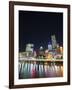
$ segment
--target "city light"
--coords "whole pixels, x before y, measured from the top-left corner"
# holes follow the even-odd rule
[[[52,35],[51,37],[51,41],[53,42],[48,42],[48,46],[47,44],[48,47],[46,48],[41,45],[40,47],[39,45],[39,49],[36,50],[35,47],[36,46],[32,43],[28,43],[27,42],[25,51],[21,52],[19,52],[19,77],[20,79],[29,78],[35,78],[50,77],[62,77],[63,75],[63,47],[58,44],[60,43],[57,43],[55,35]]]
[[[49,41],[48,46],[48,48],[44,49],[43,45],[42,47],[41,45],[38,51],[34,50],[34,46],[36,46],[32,43],[30,43],[26,44],[26,48],[24,52],[19,52],[19,56],[21,59],[21,57],[25,58],[36,59],[46,59],[44,60],[48,59],[52,59],[50,60],[55,59],[63,59],[63,47],[58,44],[60,43],[57,43],[55,35],[52,35],[51,38],[52,42],[50,43]]]

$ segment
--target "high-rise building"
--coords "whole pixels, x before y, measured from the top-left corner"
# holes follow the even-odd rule
[[[53,35],[51,36],[52,44],[52,48],[55,49],[57,48],[57,44],[55,35]]]
[[[52,45],[49,41],[48,46],[48,50],[52,50]]]
[[[27,44],[26,47],[26,52],[33,52],[34,48],[34,44]]]
[[[26,47],[27,56],[29,57],[33,57],[34,48],[34,44],[27,44]]]

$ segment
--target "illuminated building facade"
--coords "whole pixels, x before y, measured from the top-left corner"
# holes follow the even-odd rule
[[[32,57],[36,59],[51,59],[52,61],[53,58],[58,59],[62,59],[63,57],[63,48],[61,45],[60,47],[58,43],[56,43],[56,39],[54,34],[53,36],[52,34],[51,39],[53,41],[48,43],[48,48],[44,50],[43,46],[40,46],[39,50],[35,51],[34,48],[34,44],[28,43],[30,44],[26,44],[26,48],[24,52],[20,52],[19,55],[19,57],[28,57],[26,58]]]
[[[34,48],[34,44],[27,44],[26,47],[26,52],[33,52]]]
[[[48,46],[48,50],[52,50],[52,45],[49,41]]]
[[[44,50],[42,46],[40,46],[38,58],[39,58],[43,59],[44,57]]]
[[[52,44],[52,48],[55,49],[57,48],[57,44],[55,35],[53,35],[51,36]]]

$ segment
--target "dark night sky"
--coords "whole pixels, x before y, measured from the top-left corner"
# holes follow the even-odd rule
[[[37,48],[38,50],[40,46],[44,46],[42,47],[47,48],[48,42],[51,42],[51,35],[55,34],[57,42],[61,45],[62,45],[63,41],[63,14],[61,13],[45,12],[36,12],[32,11],[34,12],[30,11],[19,11],[19,51],[24,51],[25,49],[26,44],[29,43],[33,43],[34,45],[35,51]]]

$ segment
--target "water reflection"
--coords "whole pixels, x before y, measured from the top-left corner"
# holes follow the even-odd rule
[[[29,61],[25,61],[23,62],[19,62],[19,68],[18,66],[19,70],[18,68],[19,72],[19,79],[23,79],[32,78],[39,78],[50,77],[48,78],[53,77],[62,77],[63,75],[63,63],[57,62],[59,63],[55,62],[37,62],[33,61],[35,62]]]

